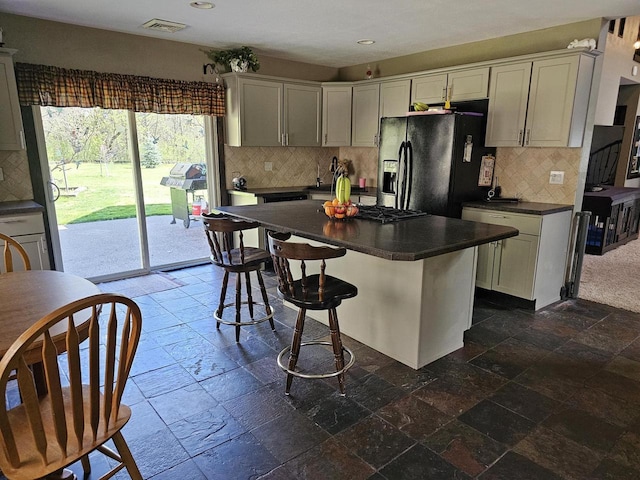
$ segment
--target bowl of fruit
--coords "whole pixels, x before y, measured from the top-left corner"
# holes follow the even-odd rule
[[[340,176],[336,181],[336,189],[335,187],[336,197],[332,200],[327,200],[323,205],[325,214],[332,219],[346,219],[355,216],[358,212],[358,207],[350,201],[351,186],[350,181],[347,176]]]

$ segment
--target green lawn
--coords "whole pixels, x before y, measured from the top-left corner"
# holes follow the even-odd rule
[[[62,194],[55,204],[59,224],[66,224],[135,217],[135,199],[133,175],[131,164],[110,164],[107,171],[98,164],[82,163],[77,169],[74,163],[66,171],[68,188],[85,187],[75,196],[64,196],[64,177],[60,170],[52,171],[52,180],[60,187]],[[162,164],[152,169],[142,169],[144,198],[146,215],[162,215],[171,214],[170,188],[161,185],[160,181],[163,176],[167,176],[173,164]]]

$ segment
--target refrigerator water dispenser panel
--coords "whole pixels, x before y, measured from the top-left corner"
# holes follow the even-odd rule
[[[382,192],[389,194],[396,194],[397,186],[397,179],[399,162],[396,160],[383,160],[383,179]]]

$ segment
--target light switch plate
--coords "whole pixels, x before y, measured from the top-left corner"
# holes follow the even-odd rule
[[[264,170],[267,171],[272,171],[273,167],[272,169],[273,165],[272,162],[264,162]]]
[[[4,175],[3,170],[4,169],[0,168],[0,181],[3,181],[4,179]]]
[[[564,171],[551,171],[550,174],[549,183],[552,184],[556,184],[560,185],[564,183]]]

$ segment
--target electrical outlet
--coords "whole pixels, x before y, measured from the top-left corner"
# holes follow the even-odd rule
[[[4,179],[4,175],[3,170],[4,169],[0,168],[0,181],[3,181]]]
[[[551,171],[550,174],[549,183],[551,184],[555,184],[560,185],[564,183],[564,171]]]
[[[273,163],[271,162],[264,162],[264,170],[267,171],[272,171],[273,169]]]

